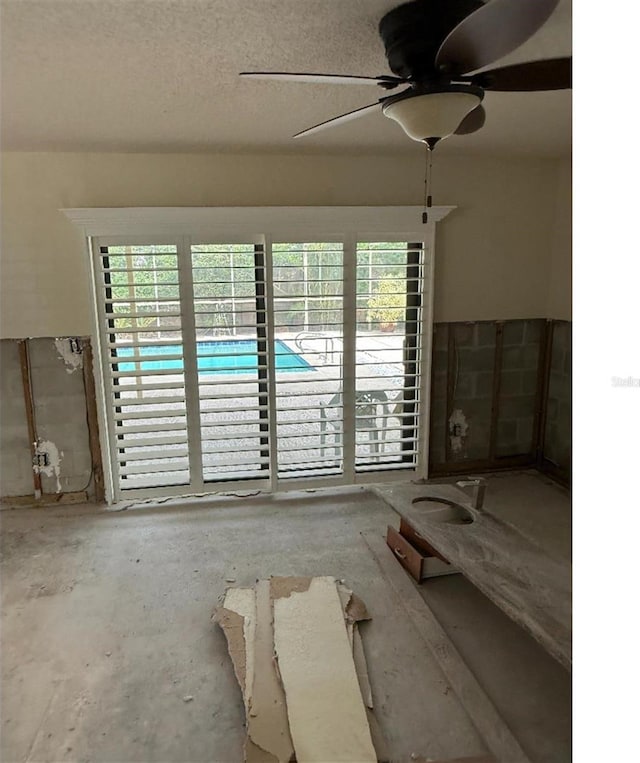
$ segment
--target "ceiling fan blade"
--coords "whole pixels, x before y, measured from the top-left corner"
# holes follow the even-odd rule
[[[365,115],[366,114],[380,109],[380,106],[384,98],[376,102],[347,113],[343,114],[320,123],[298,133],[293,136],[295,138],[306,136],[311,134],[336,125],[342,124]]]
[[[472,82],[487,90],[496,91],[546,91],[572,88],[572,58],[557,58],[552,59],[529,62],[488,70],[472,77]]]
[[[459,126],[453,134],[462,135],[470,134],[479,130],[483,127],[486,117],[486,111],[481,104],[474,109],[464,118]]]
[[[485,66],[513,51],[530,37],[544,24],[560,0],[490,0],[486,4],[468,16],[454,28],[444,40],[437,53],[435,62],[437,67],[460,74],[473,71]]]
[[[240,76],[253,79],[284,81],[321,84],[355,84],[380,86],[386,89],[391,89],[406,82],[403,79],[389,75],[383,75],[376,77],[314,73],[259,72],[241,72]]]

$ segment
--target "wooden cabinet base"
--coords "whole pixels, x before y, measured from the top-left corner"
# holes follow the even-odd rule
[[[401,523],[400,532],[389,526],[387,532],[387,544],[401,564],[417,582],[433,577],[444,575],[454,574],[459,571],[451,565],[439,554],[435,554],[426,542],[420,542],[420,538],[415,538],[415,532],[406,523]]]

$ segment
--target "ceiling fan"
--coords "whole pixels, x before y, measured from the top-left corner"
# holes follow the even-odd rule
[[[241,72],[247,78],[312,83],[369,84],[389,91],[404,86],[400,93],[383,96],[373,103],[319,123],[296,134],[295,138],[306,136],[380,110],[385,116],[398,122],[410,138],[426,143],[430,153],[438,141],[453,134],[463,135],[475,132],[483,126],[486,115],[482,103],[485,91],[541,91],[571,88],[571,57],[528,62],[477,72],[519,47],[547,21],[559,0],[437,0],[411,0],[389,11],[379,22],[379,33],[384,45],[391,74],[374,77],[329,74],[269,72]]]

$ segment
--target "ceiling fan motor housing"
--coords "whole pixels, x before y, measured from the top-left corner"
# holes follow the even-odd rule
[[[481,0],[412,0],[393,9],[384,16],[379,23],[379,33],[384,44],[390,70],[399,77],[412,80],[427,80],[438,76],[439,72],[435,68],[435,58],[441,44],[452,29],[465,18],[484,4]]]
[[[411,139],[428,143],[433,140],[440,140],[454,133],[466,116],[481,103],[484,93],[482,89],[473,85],[450,84],[440,87],[418,88],[414,91],[405,92],[386,99],[382,109],[385,116],[397,122]]]
[[[411,0],[392,9],[381,18],[378,28],[393,75],[370,76],[299,72],[241,72],[243,76],[266,79],[357,85],[366,84],[389,90],[404,86],[400,93],[380,98],[375,102],[324,121],[296,134],[296,138],[336,126],[381,109],[384,115],[399,123],[408,136],[431,146],[450,134],[467,135],[482,129],[487,115],[481,104],[485,90],[510,92],[544,91],[571,88],[571,57],[565,57],[532,61],[489,69],[484,68],[516,49],[543,26],[561,0]]]

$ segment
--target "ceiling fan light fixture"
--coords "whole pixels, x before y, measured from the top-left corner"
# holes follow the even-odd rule
[[[383,105],[383,112],[385,116],[397,122],[408,136],[414,140],[422,142],[430,138],[441,139],[453,134],[467,114],[480,104],[483,94],[480,88],[468,87],[462,90],[422,93],[391,99]]]

